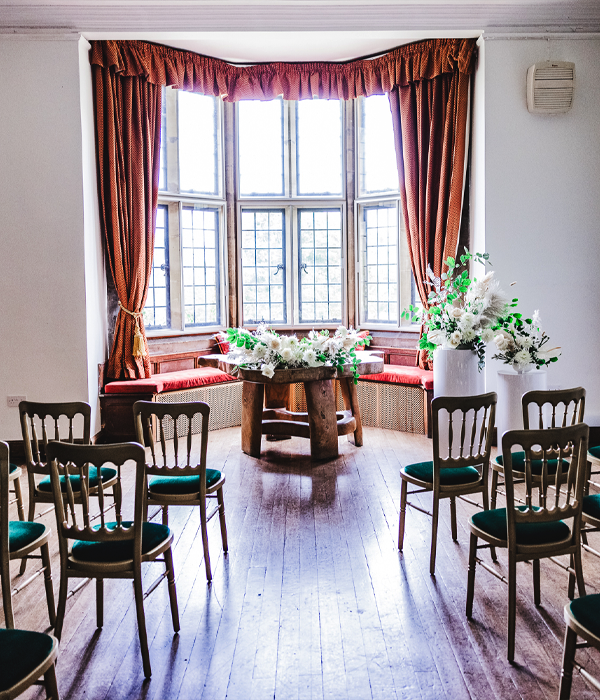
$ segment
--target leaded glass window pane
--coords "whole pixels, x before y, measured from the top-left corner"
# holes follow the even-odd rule
[[[285,323],[287,319],[286,301],[285,256],[285,213],[283,209],[265,210],[243,209],[242,214],[242,255],[243,317],[244,323],[277,322]]]
[[[282,99],[268,101],[242,100],[238,104],[240,196],[273,195],[284,195],[284,105]]]
[[[181,237],[185,321],[185,325],[215,325],[220,322],[219,303],[219,224],[218,209],[184,206],[181,215]]]
[[[298,228],[300,237],[299,254],[299,280],[300,302],[299,319],[300,323],[342,321],[342,223],[340,210],[302,209],[298,211]]]
[[[399,188],[399,181],[392,118],[387,95],[375,95],[367,98],[361,98],[359,103],[360,107],[361,142],[360,147],[360,188],[363,195],[388,192],[397,192]]]
[[[342,121],[342,101],[312,99],[297,102],[297,189],[299,195],[339,195],[343,194]]]
[[[388,205],[365,206],[363,210],[363,227],[362,244],[364,291],[365,321],[398,324],[398,219],[396,202]]]
[[[157,209],[155,230],[153,263],[146,301],[143,311],[144,324],[147,329],[168,327],[170,323],[169,282],[168,269],[168,226],[167,207],[161,204]]]
[[[178,96],[178,127],[180,191],[211,195],[219,195],[218,107],[216,97],[198,94],[180,90]]]

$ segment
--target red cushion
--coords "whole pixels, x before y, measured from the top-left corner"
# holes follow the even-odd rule
[[[198,387],[222,382],[235,381],[236,378],[218,369],[210,367],[202,367],[200,368],[167,373],[156,374],[149,378],[135,380],[115,381],[106,385],[105,390],[106,394],[131,393],[159,393]]]
[[[225,355],[229,353],[230,349],[230,343],[224,333],[218,333],[215,337],[220,353]]]
[[[433,371],[428,370],[424,370],[418,367],[414,367],[399,365],[393,365],[385,364],[383,373],[361,376],[361,379],[365,380],[394,383],[415,385],[420,386],[426,390],[433,390]]]
[[[370,335],[370,331],[366,330],[358,332],[358,337],[361,338],[365,338],[369,336]]]

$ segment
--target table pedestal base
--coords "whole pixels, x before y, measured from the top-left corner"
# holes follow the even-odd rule
[[[339,456],[338,436],[354,433],[354,445],[362,446],[362,426],[356,389],[352,378],[340,380],[346,410],[337,412],[332,382],[330,379],[304,382],[307,407],[307,413],[296,413],[288,410],[289,385],[268,385],[265,399],[265,384],[244,381],[242,393],[242,451],[254,457],[259,457],[261,450],[261,438],[263,434],[282,439],[296,436],[310,439],[311,455],[314,459],[333,459]]]

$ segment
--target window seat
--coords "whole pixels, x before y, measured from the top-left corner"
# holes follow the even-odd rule
[[[123,380],[113,381],[105,385],[104,393],[109,394],[132,394],[146,393],[159,394],[164,392],[188,389],[224,382],[237,381],[236,378],[218,369],[210,367],[199,367],[199,368],[156,374],[149,378],[133,380]]]
[[[401,365],[384,364],[384,372],[378,374],[361,376],[359,380],[368,381],[394,383],[420,386],[425,390],[433,390],[433,371],[429,370],[425,370],[418,367],[412,367]]]

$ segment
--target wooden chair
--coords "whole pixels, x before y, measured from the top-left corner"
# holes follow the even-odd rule
[[[12,490],[8,492],[14,494],[14,498],[9,500],[9,506],[16,503],[18,516],[19,520],[22,521],[25,519],[23,502],[20,478],[22,474],[21,468],[17,465],[13,463],[9,463],[9,472],[8,481],[10,486],[12,483]]]
[[[559,700],[569,700],[571,694],[572,674],[574,666],[581,674],[596,690],[600,691],[600,680],[594,677],[575,661],[576,649],[592,647],[600,650],[600,594],[594,594],[573,600],[564,607],[564,617],[567,626],[565,636],[562,666],[559,689]],[[583,638],[583,642],[577,643],[577,636]]]
[[[502,446],[507,507],[477,513],[469,520],[470,543],[466,613],[468,618],[472,617],[476,564],[480,565],[508,585],[508,661],[514,661],[516,602],[516,563],[523,561],[533,561],[534,602],[540,605],[540,558],[548,558],[569,572],[569,596],[572,597],[576,577],[580,596],[585,595],[581,556],[580,538],[582,503],[587,466],[586,459],[589,428],[586,424],[581,423],[570,427],[527,431],[507,431],[502,437]],[[512,449],[516,445],[525,452],[524,462],[525,474],[525,505],[519,505],[515,496],[512,460]],[[499,547],[508,549],[508,574],[507,578],[477,557],[477,549]],[[569,456],[566,481],[556,469],[553,474],[548,464],[552,460],[562,460]],[[532,461],[541,459],[540,482],[532,478]],[[570,566],[566,567],[554,557],[570,554]],[[534,506],[533,492],[537,488],[541,490],[540,505]],[[478,539],[484,540],[487,544],[478,546]],[[563,521],[568,519],[572,521],[570,526]],[[549,495],[549,486],[555,486]]]
[[[25,521],[9,521],[9,445],[0,441],[0,552],[2,592],[5,626],[14,629],[14,618],[12,606],[12,595],[20,592],[40,575],[44,574],[46,597],[51,627],[55,624],[56,619],[49,550],[48,544],[52,529],[41,523],[33,523]],[[12,591],[9,561],[26,558],[31,559],[41,559],[43,567]],[[39,549],[40,555],[31,554]]]
[[[58,642],[56,638],[48,634],[14,629],[0,629],[0,700],[12,700],[20,695],[32,685],[44,685],[48,700],[60,700],[55,671],[55,663],[58,651]],[[44,682],[37,680],[44,675]]]
[[[52,492],[49,467],[46,462],[46,450],[49,440],[63,440],[70,443],[79,442],[85,445],[90,444],[90,424],[91,408],[86,402],[42,403],[23,401],[19,405],[21,428],[25,452],[29,491],[28,521],[36,520],[35,510],[38,503],[54,503]],[[106,468],[101,473],[101,478],[104,488],[114,487],[112,496],[115,501],[120,501],[121,496],[114,469]],[[91,470],[89,488],[94,492],[97,487],[98,480],[96,472]],[[61,434],[61,416],[65,417],[68,425],[66,437]],[[79,489],[77,477],[73,477],[71,485],[77,494]],[[80,434],[76,436],[74,422],[81,423]],[[38,514],[37,519],[52,511],[52,507]],[[25,573],[25,561],[21,568],[21,574]],[[36,482],[36,475],[44,477]]]
[[[158,585],[163,578],[167,577],[174,632],[180,631],[171,546],[174,537],[167,526],[144,522],[145,451],[136,443],[88,446],[49,441],[47,447],[47,457],[50,464],[52,486],[56,513],[61,565],[60,590],[55,635],[60,640],[68,595],[68,581],[72,578],[96,578],[96,604],[97,626],[103,627],[103,579],[108,578],[133,579],[136,605],[139,636],[145,677],[150,677],[151,671],[144,611],[144,600]],[[116,505],[115,521],[105,521],[103,481],[99,481],[93,495],[88,488],[92,468],[100,469],[106,464],[112,464],[120,487],[122,466],[130,460],[134,462],[136,470],[134,516],[132,521],[124,521],[119,500]],[[143,593],[141,563],[164,560],[165,572]],[[98,500],[100,524],[93,527],[90,512],[90,497]],[[81,488],[76,493],[71,485],[73,476],[78,477]],[[157,558],[164,553],[164,559]]]
[[[133,406],[135,426],[139,442],[149,446],[152,463],[146,465],[146,473],[153,476],[146,489],[146,519],[148,505],[159,505],[162,509],[163,524],[168,524],[168,505],[199,506],[206,575],[208,582],[212,580],[207,527],[209,521],[215,514],[219,513],[223,551],[227,553],[228,549],[223,490],[225,478],[221,471],[206,468],[210,405],[200,402],[162,404],[146,401],[138,401]],[[199,418],[201,423],[200,449],[193,454],[192,423]],[[207,498],[217,498],[217,507],[207,514]],[[173,440],[167,444],[167,435],[173,435]],[[157,434],[160,445],[155,442]]]
[[[537,429],[564,427],[583,422],[585,409],[585,400],[586,392],[584,388],[579,387],[573,389],[545,391],[534,391],[526,392],[522,398],[522,405],[523,425],[525,430],[530,430],[530,417],[533,407],[537,407]],[[503,456],[501,452],[492,462],[490,508],[496,509],[498,493],[506,495],[497,489],[504,484],[498,478],[504,475]],[[525,480],[524,469],[524,452],[520,451],[512,454],[512,462],[514,483],[521,483]],[[541,481],[541,471],[542,463],[539,458],[533,458],[531,466],[531,477],[534,483],[539,485]],[[555,474],[558,467],[558,460],[549,460],[548,465],[549,474]],[[561,483],[566,479],[568,460],[568,453],[563,461]],[[492,548],[492,556],[495,560],[495,553]],[[562,410],[557,410],[560,405],[564,406]],[[502,436],[499,436],[498,445]]]
[[[438,397],[432,400],[433,448],[433,461],[412,464],[402,468],[400,474],[402,479],[398,547],[402,551],[405,528],[405,514],[407,505],[432,517],[432,535],[430,559],[430,574],[434,576],[435,568],[439,505],[440,499],[450,498],[452,539],[457,540],[456,507],[456,497],[460,498],[474,505],[479,505],[464,496],[481,492],[484,510],[488,510],[488,473],[495,416],[496,394],[492,393],[469,397]],[[408,501],[407,495],[433,491],[433,512],[431,513]],[[440,454],[440,411],[447,413],[448,445],[448,456]],[[408,491],[408,483],[418,486],[416,490]]]
[[[600,485],[592,480],[593,475],[599,473],[593,469],[600,466],[600,447],[596,446],[588,449],[587,457],[589,465],[584,498],[583,499],[583,506],[582,521],[584,526],[581,533],[582,539],[582,547],[588,552],[600,558],[600,552],[589,545],[587,536],[591,533],[600,531],[600,493],[589,495],[589,488],[590,484],[600,488]]]

